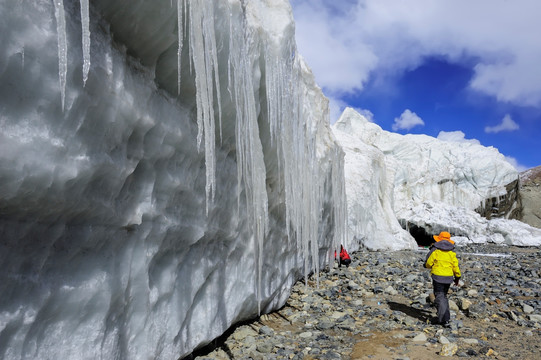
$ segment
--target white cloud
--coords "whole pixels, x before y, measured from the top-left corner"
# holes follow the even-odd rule
[[[437,139],[444,141],[453,142],[464,143],[468,143],[479,144],[480,146],[480,141],[476,139],[466,139],[465,137],[465,133],[461,131],[454,131],[448,132],[444,131],[440,131],[437,137]]]
[[[369,71],[375,68],[377,60],[374,54],[367,48],[368,44],[360,43],[351,39],[347,29],[340,30],[336,26],[345,22],[325,7],[324,1],[292,1],[295,9],[296,39],[299,50],[315,74],[316,80],[319,85],[326,88],[331,93],[341,94],[363,89],[363,85],[368,79]]]
[[[315,74],[317,83],[326,90],[337,94],[361,90],[371,75],[397,74],[420,65],[426,56],[442,56],[453,62],[476,59],[477,64],[470,84],[471,88],[501,100],[520,105],[541,106],[541,73],[538,69],[538,60],[541,56],[541,43],[538,39],[541,27],[538,16],[541,12],[541,2],[537,0],[522,0],[518,2],[503,0],[464,0],[446,1],[418,0],[413,3],[400,0],[354,0],[337,2],[333,0],[291,0],[294,10],[299,51],[304,55]]]
[[[528,169],[528,167],[522,165],[518,163],[518,162],[514,157],[506,156],[505,157],[506,161],[510,163],[518,172],[522,172]]]
[[[369,122],[374,122],[374,115],[370,110],[354,107],[354,111],[355,110],[360,114],[366,118]]]
[[[496,133],[504,131],[511,131],[518,130],[519,126],[516,122],[512,120],[511,116],[507,113],[503,118],[501,123],[495,126],[486,126],[485,129],[484,129],[486,133]]]
[[[417,114],[413,112],[408,109],[406,109],[400,116],[399,118],[395,118],[392,127],[392,131],[405,130],[409,130],[416,126],[423,126],[424,122]]]

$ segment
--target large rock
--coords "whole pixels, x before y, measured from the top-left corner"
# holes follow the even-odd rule
[[[522,213],[522,217],[518,219],[534,227],[541,228],[541,165],[523,172],[520,175],[520,192],[522,199],[522,204],[523,208]]]
[[[519,219],[523,218],[523,206],[521,194],[522,194],[519,188],[519,180],[517,179],[506,185],[505,186],[506,192],[500,195],[487,198],[476,210],[479,214],[488,219],[497,218]]]

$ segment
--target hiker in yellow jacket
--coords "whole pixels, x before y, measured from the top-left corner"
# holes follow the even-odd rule
[[[454,251],[454,243],[451,239],[450,233],[444,231],[437,235],[433,236],[436,242],[433,244],[425,262],[425,267],[431,269],[431,275],[433,282],[433,286],[435,297],[435,301],[437,308],[437,318],[435,322],[448,327],[450,318],[449,304],[447,294],[450,286],[453,282],[458,285],[461,275],[458,260]]]

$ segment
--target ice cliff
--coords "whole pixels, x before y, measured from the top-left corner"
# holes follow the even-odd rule
[[[338,122],[333,125],[334,134],[342,146],[345,152],[345,178],[347,199],[349,235],[352,239],[350,249],[355,249],[360,245],[373,249],[388,249],[395,250],[416,247],[415,239],[406,231],[402,228],[395,215],[393,205],[395,168],[387,165],[389,158],[381,151],[373,145],[363,141],[361,137],[364,131],[362,127],[367,121],[352,109],[347,108],[342,115]]]
[[[0,3],[0,261],[0,359],[178,359],[223,333],[231,324],[283,306],[293,282],[331,261],[334,247],[346,241],[346,209],[342,151],[329,128],[327,103],[297,51],[294,41],[294,24],[288,2],[279,0],[213,1],[173,0],[5,0]]]
[[[349,233],[355,244],[373,249],[396,249],[413,247],[431,240],[431,235],[445,230],[450,232],[458,242],[489,242],[520,245],[541,245],[541,231],[519,221],[506,219],[521,210],[517,187],[518,173],[496,149],[469,142],[463,143],[444,141],[425,135],[402,135],[386,131],[348,107],[333,127],[335,135],[346,153],[345,160],[346,191],[348,200]],[[408,230],[417,241],[408,232],[402,229]]]

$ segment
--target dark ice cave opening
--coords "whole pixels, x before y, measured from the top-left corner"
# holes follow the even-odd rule
[[[428,234],[424,227],[421,227],[414,224],[408,223],[406,228],[416,241],[419,247],[427,247],[431,245],[434,241],[433,236],[435,234],[429,233]]]

